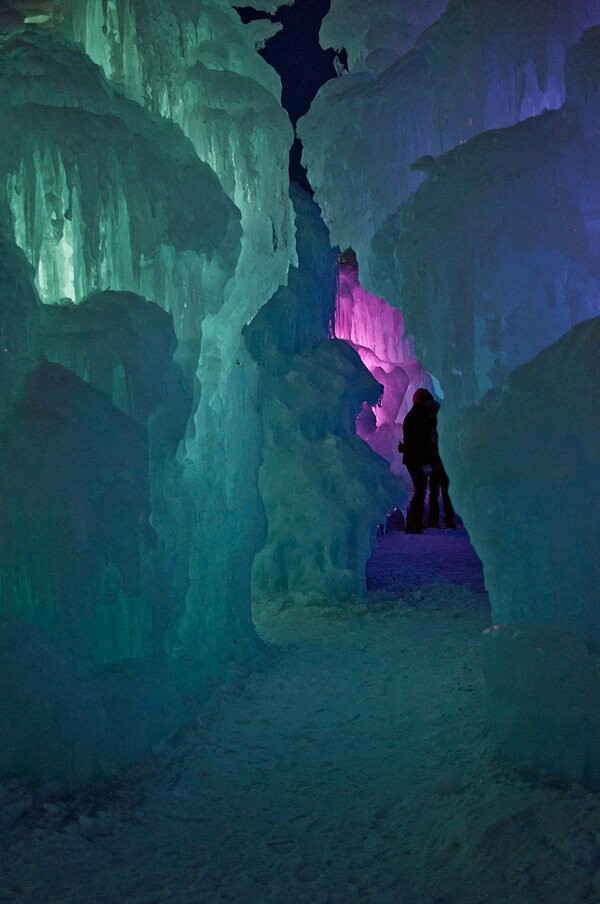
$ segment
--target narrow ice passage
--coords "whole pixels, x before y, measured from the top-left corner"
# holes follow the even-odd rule
[[[262,613],[258,628],[273,649],[267,662],[243,681],[218,688],[197,728],[178,739],[112,787],[70,800],[34,800],[3,843],[0,901],[54,904],[146,904],[165,901],[189,904],[419,904],[436,901],[446,904],[592,901],[598,847],[594,840],[599,815],[598,798],[579,789],[566,792],[550,783],[533,785],[528,774],[507,771],[494,760],[484,730],[484,704],[478,659],[481,633],[490,622],[485,597],[467,586],[473,578],[473,561],[465,557],[464,582],[425,585],[399,595],[371,594],[370,606],[351,609],[307,608]],[[433,559],[447,538],[425,534]],[[416,540],[398,536],[397,543]]]

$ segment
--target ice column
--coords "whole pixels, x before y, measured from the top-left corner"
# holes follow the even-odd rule
[[[260,367],[260,405],[264,436],[259,484],[268,522],[267,541],[253,563],[253,593],[258,608],[273,597],[286,603],[343,604],[363,593],[365,585],[365,564],[371,552],[376,526],[391,507],[402,504],[405,494],[400,482],[391,477],[385,463],[356,436],[356,417],[364,400],[373,404],[383,390],[347,343],[328,336],[335,303],[336,253],[331,251],[328,236],[315,204],[298,188],[293,193],[298,229],[299,266],[291,270],[289,281],[257,315],[245,332],[247,345]]]
[[[222,643],[217,640],[211,654],[206,646],[226,634],[231,654],[243,649],[239,632],[253,641],[248,611],[240,601],[249,599],[250,565],[265,531],[262,507],[256,487],[260,445],[260,422],[255,413],[256,369],[241,340],[241,329],[286,279],[289,265],[295,260],[293,214],[288,195],[288,152],[293,137],[290,123],[280,104],[280,80],[255,50],[278,28],[264,20],[246,27],[227,0],[189,3],[129,0],[106,4],[103,0],[87,0],[83,3],[65,3],[64,30],[81,44],[114,83],[122,83],[139,103],[177,124],[190,139],[200,159],[208,163],[241,213],[242,245],[234,275],[225,285],[222,302],[202,322],[202,346],[195,375],[201,388],[193,429],[188,437],[182,455],[186,483],[190,486],[197,510],[190,568],[190,590],[172,654],[181,661],[181,679],[197,674],[200,685],[218,668]],[[190,666],[190,657],[200,659]]]

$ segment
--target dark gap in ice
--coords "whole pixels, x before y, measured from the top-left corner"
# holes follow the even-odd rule
[[[299,118],[307,113],[314,98],[323,84],[336,76],[335,60],[337,54],[331,49],[324,50],[319,44],[319,31],[322,20],[329,10],[330,0],[305,0],[300,4],[282,7],[271,15],[250,7],[235,7],[242,21],[246,23],[265,18],[283,25],[282,30],[267,41],[264,47],[258,49],[260,54],[279,75],[282,82],[282,105],[287,112],[294,129]],[[302,164],[302,143],[296,135],[290,151],[290,179],[311,195],[314,191],[307,178],[306,168]],[[344,50],[338,55],[343,66],[347,65],[346,54]]]

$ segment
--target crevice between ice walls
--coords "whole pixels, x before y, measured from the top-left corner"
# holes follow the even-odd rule
[[[25,627],[14,626],[19,647],[40,664],[38,686],[48,687],[47,712],[59,713],[61,698],[69,699],[61,725],[40,718],[37,765],[27,752],[27,726],[17,719],[1,767],[36,778],[85,777],[98,767],[107,771],[147,750],[155,737],[182,721],[181,693],[202,697],[230,662],[243,664],[260,649],[250,615],[250,565],[265,533],[265,517],[257,485],[262,428],[256,409],[257,366],[242,344],[241,328],[284,281],[294,254],[293,216],[287,189],[287,159],[293,131],[279,103],[279,81],[255,51],[254,41],[264,39],[244,27],[227,3],[144,5],[118,2],[65,6],[56,22],[98,57],[112,83],[82,50],[52,30],[18,29],[2,39],[0,57],[3,79],[0,217],[3,228],[29,258],[43,303],[58,307],[21,340],[29,356],[46,355],[53,363],[19,361],[27,384],[4,426],[15,442],[5,444],[11,470],[21,455],[26,467],[13,493],[15,505],[25,505],[28,468],[39,469],[37,508],[46,520],[14,535],[12,564],[4,569],[13,602]],[[71,582],[72,558],[53,555],[49,538],[61,520],[61,498],[73,496],[64,542],[77,530],[77,566]],[[9,720],[19,712],[18,679],[3,698]],[[32,558],[35,571],[11,580],[19,563]],[[53,425],[68,422],[70,444]],[[68,488],[69,461],[78,480]],[[47,475],[50,497],[43,496],[43,473]],[[73,755],[60,763],[61,744]],[[90,718],[82,716],[90,699]]]

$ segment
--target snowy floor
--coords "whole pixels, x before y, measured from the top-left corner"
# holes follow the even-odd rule
[[[386,537],[369,566],[370,605],[349,610],[266,607],[257,622],[274,655],[243,683],[218,690],[200,724],[110,787],[61,800],[26,799],[16,788],[4,796],[4,819],[12,824],[1,837],[0,901],[73,904],[148,904],[168,901],[195,904],[504,904],[600,902],[600,796],[577,789],[566,790],[533,780],[524,770],[508,770],[495,761],[487,741],[478,661],[481,633],[490,621],[479,569],[464,532],[428,532],[423,536]]]

